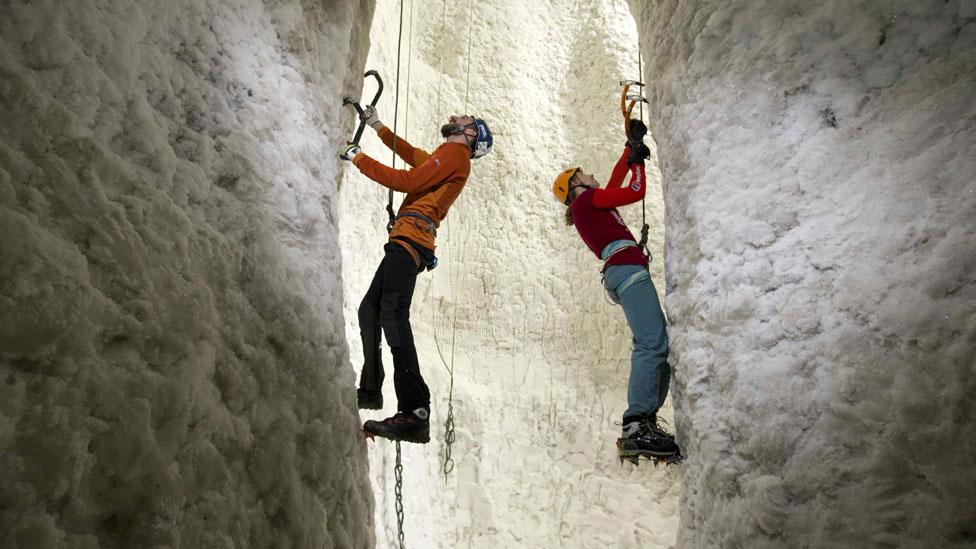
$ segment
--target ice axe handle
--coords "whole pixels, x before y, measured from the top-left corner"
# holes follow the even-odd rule
[[[351,143],[359,144],[360,139],[365,128],[365,119],[364,110],[358,101],[354,97],[347,96],[343,98],[343,105],[352,105],[356,110],[359,116],[359,124]],[[364,75],[364,79],[372,76],[377,80],[378,88],[369,106],[375,107],[383,91],[384,87],[383,81],[376,70],[369,70]]]

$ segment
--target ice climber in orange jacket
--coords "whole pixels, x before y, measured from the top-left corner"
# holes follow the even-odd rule
[[[398,403],[398,413],[382,421],[366,420],[363,431],[391,439],[422,443],[429,442],[430,394],[421,374],[409,320],[409,311],[417,276],[421,271],[432,269],[436,262],[434,255],[436,230],[463,189],[470,173],[470,160],[486,155],[492,148],[492,134],[483,120],[469,116],[453,116],[440,129],[445,141],[432,153],[417,148],[396,135],[379,120],[373,107],[365,106],[363,118],[376,132],[386,146],[394,150],[411,168],[406,170],[392,169],[363,153],[357,144],[349,144],[340,156],[350,161],[367,177],[394,191],[406,193],[384,249],[385,253],[358,311],[364,354],[364,363],[357,393],[359,409],[380,409],[382,405],[382,387],[384,376],[380,347],[382,330],[390,347],[394,364],[394,382]]]

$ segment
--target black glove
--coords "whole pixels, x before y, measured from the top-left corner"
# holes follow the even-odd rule
[[[628,158],[628,165],[639,163],[643,163],[646,159],[650,157],[650,149],[642,142],[632,143],[634,142],[628,142],[630,149],[630,154]]]
[[[647,127],[640,119],[631,119],[628,128],[628,141],[633,142],[641,141],[647,133]]]

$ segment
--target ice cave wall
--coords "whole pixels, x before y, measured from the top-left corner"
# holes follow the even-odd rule
[[[398,130],[415,144],[431,150],[442,141],[437,130],[451,114],[470,112],[486,118],[495,135],[494,152],[473,163],[471,179],[438,232],[439,267],[419,277],[411,317],[422,369],[432,392],[432,442],[426,446],[403,444],[405,531],[408,547],[670,547],[676,537],[680,469],[620,466],[614,446],[625,401],[631,338],[620,309],[607,303],[600,287],[599,264],[563,219],[564,208],[552,199],[550,187],[556,173],[575,164],[605,180],[624,143],[618,106],[620,79],[638,76],[636,23],[623,1],[575,0],[465,2],[405,0]],[[387,192],[352,168],[345,171],[340,193],[340,222],[350,357],[358,371],[362,358],[355,310],[379,263],[385,238]],[[379,70],[386,82],[379,117],[393,128],[399,2],[382,0],[376,6],[367,68]],[[370,473],[375,487],[378,546],[392,546],[396,535],[392,447],[379,441],[370,444]],[[647,211],[654,253],[653,274],[662,290],[663,204],[657,170],[651,162]],[[454,405],[457,439],[453,449],[454,471],[442,474],[449,379],[447,365],[454,363]],[[363,419],[385,417],[396,411],[389,356],[383,412],[363,411]],[[366,152],[389,165],[392,156],[367,128],[363,141]],[[640,204],[621,209],[633,230],[640,230]]]
[[[307,547],[364,547],[373,545],[372,506],[342,323],[336,200],[337,149],[351,127],[334,98],[357,89],[367,49],[373,0],[334,2],[155,2],[106,0],[72,1],[0,2],[0,516],[0,546],[25,548],[62,546]]]
[[[677,371],[676,410],[680,437],[689,455],[682,498],[680,546],[952,546],[976,542],[974,395],[976,391],[976,254],[976,5],[971,2],[648,2],[630,1],[643,41],[653,113],[650,126],[658,139],[666,199],[668,304]]]

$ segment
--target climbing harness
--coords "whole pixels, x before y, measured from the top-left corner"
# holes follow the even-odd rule
[[[601,284],[603,285],[605,295],[609,303],[616,305],[620,303],[619,296],[632,285],[642,280],[650,278],[650,274],[648,269],[643,269],[632,274],[625,279],[612,290],[606,287],[606,270],[609,265],[609,261],[613,256],[622,251],[632,247],[639,247],[639,243],[626,239],[614,241],[608,244],[602,249],[600,257],[603,262],[603,266],[601,270]]]
[[[356,110],[359,116],[359,124],[352,140],[349,144],[358,144],[364,130],[366,124],[366,120],[363,108],[357,100],[350,96],[343,97],[343,105],[352,105]],[[377,90],[373,98],[369,104],[370,107],[375,107],[384,89],[384,84],[382,79],[376,70],[369,70],[364,75],[364,79],[371,76],[375,78],[377,82]]]
[[[433,220],[426,216],[417,212],[407,211],[408,212],[403,212],[396,216],[397,221],[402,218],[407,217],[418,219],[426,224],[428,228],[435,237],[437,233],[436,226]]]
[[[610,258],[629,247],[639,247],[639,243],[626,239],[622,239],[613,241],[606,245],[601,251],[600,257],[603,262],[601,273],[606,271]]]

